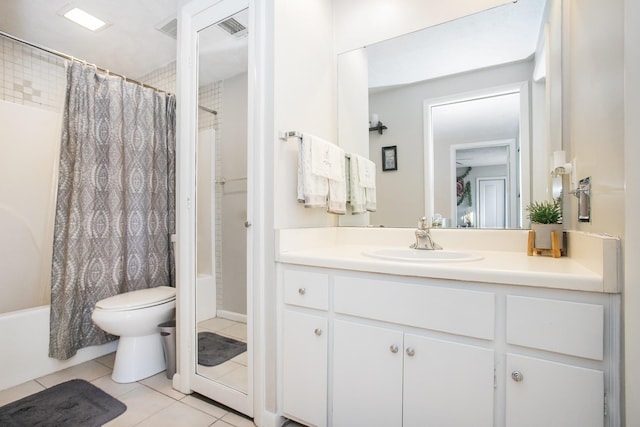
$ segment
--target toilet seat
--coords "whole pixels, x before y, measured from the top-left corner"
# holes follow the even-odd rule
[[[102,310],[115,311],[124,311],[140,309],[154,306],[166,303],[175,300],[176,289],[168,286],[160,286],[158,287],[150,288],[127,292],[103,299],[97,302],[95,307]]]

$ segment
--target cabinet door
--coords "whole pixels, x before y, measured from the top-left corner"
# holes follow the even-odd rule
[[[311,425],[320,427],[327,425],[327,380],[328,376],[327,367],[327,318],[306,314],[284,309],[283,340],[283,411],[285,415]]]
[[[404,346],[404,427],[445,426],[450,427],[461,426],[488,427],[493,426],[494,396],[494,351],[489,349],[419,336],[405,333]]]
[[[506,418],[506,427],[564,427],[569,426],[592,427],[602,427],[604,422],[604,376],[602,371],[595,370],[533,358],[511,354],[507,354]]]
[[[400,427],[402,423],[402,363],[403,334],[398,331],[340,320],[335,320],[333,333],[334,345],[333,370],[333,427],[353,427],[357,426],[378,427]]]

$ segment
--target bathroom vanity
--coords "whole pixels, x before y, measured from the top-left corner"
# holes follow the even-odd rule
[[[337,427],[358,425],[377,426],[612,426],[619,425],[620,298],[617,292],[617,269],[607,265],[617,257],[617,239],[580,234],[568,238],[590,248],[588,255],[576,251],[573,258],[526,257],[526,231],[517,231],[486,240],[491,231],[481,231],[472,241],[496,241],[504,251],[482,251],[465,244],[476,257],[471,261],[407,261],[387,260],[366,255],[373,247],[399,247],[411,244],[411,230],[337,229],[280,230],[279,234],[278,263],[280,330],[280,414],[308,425]],[[447,249],[463,250],[454,230],[443,230],[433,236]],[[598,249],[603,260],[600,264],[592,261]]]

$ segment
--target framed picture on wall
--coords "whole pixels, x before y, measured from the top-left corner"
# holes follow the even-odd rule
[[[390,171],[397,170],[397,146],[388,146],[386,147],[382,147],[382,171]]]

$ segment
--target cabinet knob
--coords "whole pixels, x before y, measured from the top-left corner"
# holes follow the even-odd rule
[[[306,293],[306,289],[304,288],[300,288],[299,287],[298,292],[301,295],[305,295]]]
[[[519,371],[513,371],[511,374],[512,379],[516,382],[520,382],[524,380],[523,374]]]
[[[317,336],[321,336],[322,334],[322,330],[318,328],[317,328],[314,330],[314,334]]]
[[[406,353],[409,357],[413,357],[415,354],[415,350],[413,348],[409,347],[406,349]]]
[[[399,349],[400,348],[396,345],[391,345],[390,347],[390,351],[395,354],[396,353],[398,353]]]

